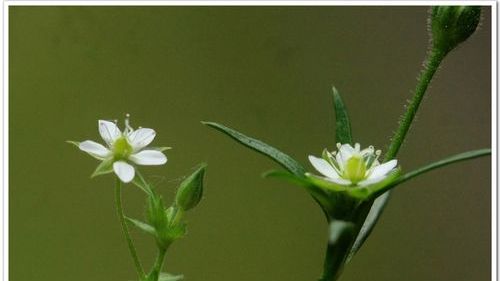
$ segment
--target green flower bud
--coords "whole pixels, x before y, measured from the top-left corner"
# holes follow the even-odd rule
[[[481,12],[481,8],[477,6],[436,6],[432,8],[431,15],[431,27],[432,43],[433,49],[438,50],[446,54],[473,34],[479,24]]]
[[[200,201],[202,197],[203,193],[203,179],[207,164],[202,164],[198,169],[181,183],[176,195],[176,203],[182,210],[186,211],[195,207]]]

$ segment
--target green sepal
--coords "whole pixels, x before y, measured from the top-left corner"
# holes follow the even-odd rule
[[[156,232],[154,227],[146,223],[132,218],[126,217],[125,218],[129,224],[130,224],[145,232],[154,236],[156,236]]]
[[[152,226],[159,232],[163,229],[168,227],[169,222],[168,221],[167,215],[165,211],[166,210],[163,201],[162,197],[158,195],[154,192],[153,192],[148,196],[146,214],[147,222]]]
[[[322,177],[318,176],[308,173],[306,173],[306,177],[307,179],[310,183],[323,189],[335,192],[342,192],[347,191],[350,187],[350,186],[338,184],[328,180]]]
[[[214,122],[202,122],[202,123],[224,133],[235,140],[244,145],[268,157],[295,175],[300,177],[304,177],[305,170],[300,163],[291,157],[277,149],[257,139],[252,138],[245,135],[235,130]]]
[[[347,189],[347,193],[351,196],[363,200],[371,200],[376,198],[382,194],[389,189],[393,187],[397,184],[397,181],[401,174],[401,168],[397,168],[386,175],[384,179],[371,185],[363,186]]]
[[[352,144],[353,140],[352,139],[352,135],[350,121],[348,116],[347,109],[344,104],[342,99],[336,88],[332,85],[333,102],[335,111],[336,125],[336,143],[347,144]]]
[[[91,178],[102,175],[112,173],[113,171],[113,158],[109,158],[102,161],[97,167],[91,176]]]
[[[184,276],[182,275],[176,275],[168,273],[162,272],[159,276],[158,281],[178,281],[184,279]]]
[[[470,37],[475,31],[479,24],[481,17],[481,7],[477,6],[435,6],[431,8],[430,21],[430,28],[432,40],[431,40],[433,48],[442,52],[447,53]]]

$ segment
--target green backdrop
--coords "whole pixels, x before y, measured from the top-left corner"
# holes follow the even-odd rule
[[[166,166],[142,169],[145,174],[159,179],[162,194],[170,200],[179,181],[201,161],[209,162],[205,196],[200,206],[188,214],[189,234],[170,249],[166,269],[194,281],[247,280],[315,280],[320,274],[327,228],[320,210],[303,190],[284,182],[262,179],[259,174],[277,165],[199,123],[200,119],[221,122],[274,145],[307,165],[307,154],[319,154],[325,146],[334,149],[334,123],[330,86],[335,83],[349,108],[355,139],[365,146],[370,144],[385,149],[419,72],[427,43],[427,7],[10,7],[9,11],[9,199],[10,281],[42,280],[132,280],[135,276],[113,207],[113,177],[88,178],[98,162],[64,142],[68,140],[100,140],[97,130],[97,119],[121,119],[130,112],[133,125],[154,128],[157,132],[156,145],[173,146]],[[342,281],[381,280],[490,280],[490,156],[431,172],[398,188],[372,236],[346,270]],[[485,7],[481,26],[475,35],[446,58],[433,83],[398,158],[406,171],[457,152],[490,146],[491,124],[491,10]],[[131,185],[124,189],[126,214],[141,217],[144,203],[142,193]],[[150,238],[134,232],[141,254],[148,263],[152,261],[154,246]]]

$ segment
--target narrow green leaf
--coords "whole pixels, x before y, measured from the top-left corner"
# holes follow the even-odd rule
[[[97,167],[91,176],[91,178],[102,175],[107,174],[113,172],[113,159],[111,158],[112,159],[107,159],[102,161]]]
[[[454,155],[446,158],[427,165],[419,168],[408,173],[404,175],[398,180],[396,184],[398,184],[408,180],[419,175],[438,168],[454,163],[484,156],[491,155],[491,149],[487,148],[488,149],[480,149],[466,152]]]
[[[390,195],[390,189],[414,177],[437,168],[454,163],[492,154],[491,153],[491,149],[480,149],[478,150],[470,151],[458,154],[419,168],[400,177],[396,181],[390,185],[387,185],[383,190],[379,190],[379,193],[383,193],[374,202],[351,249],[347,259],[348,263],[354,255],[361,247],[375,226],[387,203]]]
[[[350,261],[356,253],[361,247],[365,241],[371,233],[373,229],[384,209],[391,193],[387,192],[375,199],[361,228],[350,250],[346,259],[346,263],[350,262]]]
[[[267,172],[262,175],[265,178],[276,178],[285,180],[298,185],[300,186],[307,187],[311,185],[311,182],[306,179],[307,178],[299,177],[286,171],[272,170]]]
[[[261,141],[247,136],[237,131],[217,123],[211,122],[201,122],[219,131],[224,133],[242,144],[270,158],[288,170],[295,175],[300,177],[304,177],[305,169],[295,160],[286,154],[271,146]]]
[[[263,174],[263,177],[268,178],[273,178],[282,179],[288,181],[306,189],[306,190],[316,202],[322,209],[328,219],[329,217],[329,212],[333,209],[335,204],[335,200],[333,200],[332,195],[328,193],[324,190],[316,186],[310,181],[306,178],[300,177],[290,173],[286,171],[282,171],[272,170],[274,171],[269,171]]]
[[[336,142],[339,143],[344,144],[348,143],[351,144],[353,143],[352,139],[351,126],[346,107],[345,106],[340,95],[337,90],[334,86],[332,86],[333,100],[335,110],[336,126]]]
[[[125,217],[128,223],[149,234],[154,235],[156,235],[156,231],[155,231],[154,227],[144,222],[127,217]]]

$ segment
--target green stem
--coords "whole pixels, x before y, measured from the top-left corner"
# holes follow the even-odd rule
[[[135,265],[136,271],[139,277],[139,280],[145,280],[145,274],[141,264],[135,248],[134,244],[130,235],[123,210],[122,204],[121,193],[121,188],[122,184],[120,180],[116,178],[115,196],[116,206],[115,204],[117,214],[120,221],[121,226],[123,234],[127,243],[129,250]]]
[[[160,273],[162,269],[163,263],[166,255],[167,247],[162,248],[160,246],[156,260],[150,275],[150,279],[149,280],[153,281],[157,281],[159,278]]]
[[[393,159],[397,154],[408,132],[416,114],[420,104],[429,85],[435,73],[446,54],[433,48],[429,54],[428,58],[425,63],[424,69],[419,77],[413,98],[408,105],[406,111],[401,119],[399,127],[393,137],[391,143],[385,156],[385,160]]]
[[[322,277],[317,281],[331,281],[336,279],[336,275],[339,275],[341,271],[341,264],[343,260],[342,256],[343,256],[333,245],[329,243],[327,246],[324,263],[324,269]]]

